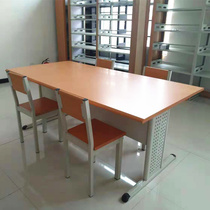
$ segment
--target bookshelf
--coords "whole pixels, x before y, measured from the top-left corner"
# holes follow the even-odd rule
[[[196,4],[188,0],[184,2],[178,0],[172,6],[170,1],[155,0],[153,6],[152,28],[151,31],[150,44],[148,60],[148,65],[151,66],[163,69],[171,70],[175,76],[174,77],[176,81],[183,81],[182,78],[185,78],[184,82],[193,85],[202,85],[202,79],[210,79],[210,72],[208,58],[210,55],[210,45],[209,41],[210,29],[210,25],[209,21],[210,15],[210,0],[203,0],[196,2]],[[180,80],[176,78],[181,78]],[[210,87],[207,87],[208,90]]]

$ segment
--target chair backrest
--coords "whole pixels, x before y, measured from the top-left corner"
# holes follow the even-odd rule
[[[84,122],[84,119],[82,113],[82,109],[83,99],[69,94],[64,92],[64,91],[57,89],[56,88],[56,92],[59,93],[60,99],[57,100],[62,112],[75,118],[79,120]]]
[[[17,95],[17,91],[27,95],[28,99],[31,109],[31,111],[35,114],[34,106],[33,101],[33,100],[30,89],[28,80],[26,76],[21,76],[15,73],[11,72],[7,70],[6,72],[8,77],[9,81],[11,87],[15,102],[16,106],[19,106],[19,101]]]
[[[64,113],[73,117],[81,121],[85,122],[86,126],[86,130],[88,139],[89,148],[92,149],[93,149],[94,145],[93,135],[91,119],[89,104],[89,102],[87,99],[83,99],[76,96],[71,95],[59,89],[56,89],[56,96],[58,104],[59,110],[60,115],[63,129],[65,129],[65,133],[67,130],[67,125]]]
[[[155,78],[166,80],[171,80],[171,71],[160,69],[148,66],[144,67],[144,70],[143,75]]]
[[[14,90],[22,93],[27,94],[25,89],[24,84],[23,77],[19,75],[12,72],[7,71],[8,77],[10,84]]]
[[[114,61],[110,60],[108,60],[97,58],[96,61],[96,66],[110,69],[114,69]]]

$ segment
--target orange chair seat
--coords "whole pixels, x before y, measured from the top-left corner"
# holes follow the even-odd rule
[[[54,111],[58,109],[58,106],[56,101],[43,97],[35,100],[33,100],[35,112],[36,116],[37,116],[48,113],[52,111]],[[31,111],[31,110],[29,102],[24,103],[19,105],[20,106],[30,111]]]
[[[102,147],[122,137],[126,135],[126,133],[118,129],[111,126],[96,119],[94,119],[92,120],[92,124],[94,143],[94,150],[97,150]],[[86,127],[85,123],[83,123],[79,125],[69,129],[68,132],[69,133],[79,139],[88,144],[88,140],[87,136]]]

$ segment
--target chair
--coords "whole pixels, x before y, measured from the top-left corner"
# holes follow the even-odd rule
[[[97,58],[96,61],[96,66],[109,69],[114,69],[114,61],[110,60],[108,60]]]
[[[93,185],[94,177],[94,165],[95,157],[101,150],[105,149],[111,145],[116,145],[115,175],[115,179],[120,179],[121,171],[121,161],[122,153],[123,137],[125,136],[125,132],[124,132],[96,119],[91,119],[90,109],[88,100],[77,97],[64,92],[56,88],[56,95],[58,103],[61,119],[63,131],[64,143],[66,152],[66,161],[65,174],[66,178],[70,178],[70,171],[68,142],[70,141],[76,144],[87,151],[88,151],[89,173],[89,196],[92,197],[94,193],[94,183]],[[71,116],[83,122],[83,123],[79,125],[72,128],[68,129],[65,117],[66,114]]]
[[[35,148],[36,153],[39,153],[39,144],[38,139],[37,126],[36,121],[40,119],[42,120],[42,125],[43,133],[47,133],[47,118],[54,116],[59,114],[58,110],[58,106],[56,101],[44,97],[38,98],[40,99],[33,100],[32,97],[28,80],[26,76],[23,77],[19,75],[9,71],[6,71],[8,76],[9,82],[11,87],[15,102],[18,124],[20,138],[20,142],[23,143],[24,141],[23,133],[22,128],[21,116],[20,113],[23,113],[32,118],[32,122],[34,134]],[[20,92],[27,95],[28,101],[28,102],[19,105],[19,101],[17,96],[17,92]],[[61,142],[61,134],[59,130],[59,138]],[[60,126],[60,121],[59,124]]]
[[[151,77],[165,80],[169,80],[169,81],[171,80],[172,72],[168,70],[165,70],[152,67],[148,66],[147,66],[145,67],[144,68],[143,75],[146,76],[147,76]]]
[[[172,73],[173,72],[169,70],[165,70],[152,67],[148,66],[145,66],[143,71],[143,75],[145,76],[149,76],[150,77],[159,79],[168,80],[170,81],[171,79]],[[145,151],[146,149],[146,145],[142,144],[142,150]]]

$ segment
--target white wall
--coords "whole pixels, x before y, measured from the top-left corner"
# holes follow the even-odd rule
[[[57,61],[57,49],[56,36],[55,13],[55,0],[0,0],[0,79],[6,78],[5,69],[36,64],[40,64],[42,60],[49,57],[51,62],[53,61]]]

